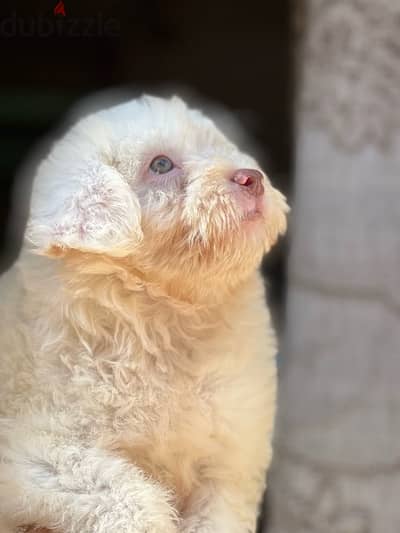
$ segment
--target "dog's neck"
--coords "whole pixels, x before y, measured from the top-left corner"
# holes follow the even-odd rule
[[[68,323],[69,335],[74,334],[83,345],[91,349],[98,359],[103,351],[109,359],[110,351],[116,351],[115,357],[122,353],[131,353],[147,355],[158,361],[160,365],[187,365],[188,358],[192,357],[192,347],[206,341],[222,327],[227,327],[227,311],[236,299],[235,291],[222,291],[220,287],[204,287],[201,293],[201,298],[195,299],[196,292],[192,288],[170,282],[164,285],[136,270],[127,261],[94,254],[70,253],[60,260],[46,259],[53,262],[57,277],[62,281],[60,289],[61,293],[53,298],[54,316],[58,316],[58,326],[61,330]],[[210,293],[209,299],[204,297]]]
[[[133,372],[138,364],[146,368],[151,365],[162,374],[178,371],[195,376],[204,365],[215,365],[212,349],[208,348],[210,339],[227,332],[242,314],[244,306],[253,305],[254,297],[263,297],[261,280],[255,273],[234,290],[222,297],[222,292],[215,291],[215,298],[208,301],[191,301],[178,298],[154,282],[144,278],[141,273],[129,268],[125,262],[94,254],[71,253],[61,259],[36,258],[30,254],[20,263],[22,278],[30,278],[26,284],[25,313],[28,323],[33,323],[35,339],[46,338],[46,344],[40,346],[38,352],[45,361],[52,359],[57,366],[61,362],[70,369],[88,367],[103,374]]]
[[[196,272],[195,279],[189,279],[185,276],[177,274],[167,276],[155,270],[150,271],[142,269],[128,258],[118,258],[100,254],[94,254],[69,251],[63,258],[59,270],[64,281],[64,285],[71,290],[72,296],[75,292],[82,294],[84,287],[91,288],[90,295],[91,300],[102,293],[105,286],[110,286],[126,298],[139,298],[147,300],[156,300],[159,305],[164,305],[178,309],[184,313],[188,313],[216,310],[225,304],[244,280],[238,281],[237,272],[231,282],[228,272],[224,272],[218,276],[216,272]]]

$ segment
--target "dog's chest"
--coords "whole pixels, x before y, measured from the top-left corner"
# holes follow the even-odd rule
[[[129,428],[121,434],[119,441],[120,450],[133,462],[148,474],[170,488],[176,496],[178,506],[182,507],[194,488],[213,476],[214,469],[221,468],[221,459],[232,444],[229,437],[230,418],[229,413],[233,406],[225,409],[218,379],[211,375],[205,375],[201,379],[191,378],[175,378],[170,386],[166,383],[149,386],[147,396],[149,403],[136,407],[135,428]],[[136,423],[140,418],[141,424]]]
[[[240,334],[242,328],[230,329],[230,334],[211,339],[197,355],[202,366],[189,372],[184,370],[163,374],[144,368],[143,374],[135,384],[134,400],[129,410],[130,415],[123,420],[118,437],[118,447],[121,452],[148,474],[170,488],[176,495],[178,506],[182,508],[195,487],[231,474],[232,470],[248,471],[248,462],[260,454],[260,462],[264,461],[267,437],[272,427],[275,398],[275,367],[265,348],[268,344],[267,327],[261,331],[256,327],[245,336]]]

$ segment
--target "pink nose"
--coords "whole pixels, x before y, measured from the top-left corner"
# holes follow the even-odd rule
[[[258,197],[263,195],[264,191],[263,180],[263,176],[261,172],[257,170],[253,169],[238,169],[232,176],[231,180],[241,186],[245,191],[254,196]]]

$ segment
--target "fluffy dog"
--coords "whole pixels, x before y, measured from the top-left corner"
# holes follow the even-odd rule
[[[216,127],[213,122],[175,97],[169,100],[147,96],[91,115],[78,122],[54,147],[38,169],[33,188],[31,211],[24,248],[16,265],[1,278],[0,379],[0,528],[10,532],[29,523],[67,533],[253,533],[270,457],[276,392],[275,339],[265,304],[263,283],[256,267],[285,228],[287,207],[283,196],[274,189],[254,159],[240,152]]]

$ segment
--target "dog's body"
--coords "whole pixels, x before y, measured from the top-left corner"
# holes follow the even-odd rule
[[[83,119],[55,148],[40,168],[35,182],[28,236],[38,253],[34,254],[26,245],[16,265],[1,278],[0,375],[0,531],[14,531],[18,526],[34,524],[68,533],[174,533],[252,533],[271,454],[271,437],[275,405],[275,341],[264,299],[263,283],[255,267],[285,226],[286,203],[259,171],[236,172],[243,167],[257,168],[257,163],[230,144],[207,118],[187,109],[181,101],[146,98]],[[169,159],[155,156],[170,153],[179,164],[164,172]]]

